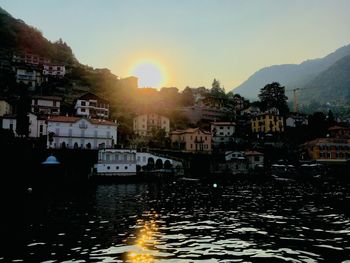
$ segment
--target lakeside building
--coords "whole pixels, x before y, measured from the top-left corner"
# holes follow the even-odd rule
[[[12,113],[12,108],[11,104],[10,104],[5,100],[0,100],[0,116],[9,115],[13,114]]]
[[[302,126],[307,125],[308,125],[308,116],[305,114],[294,112],[290,112],[292,113],[289,113],[286,119],[286,127],[291,127],[293,128]]]
[[[170,135],[171,143],[174,148],[191,152],[211,152],[212,148],[211,137],[211,133],[208,131],[201,130],[200,128],[189,128],[191,129],[181,130],[177,130],[170,133]]]
[[[34,96],[32,97],[31,106],[31,111],[37,114],[49,116],[50,115],[60,115],[60,110],[62,98],[57,96]]]
[[[47,119],[47,131],[48,135],[47,146],[49,148],[72,148],[89,149],[112,148],[117,144],[117,123],[112,121],[80,117],[64,116],[52,116]]]
[[[137,171],[136,166],[136,150],[124,149],[102,149],[98,151],[98,162],[94,166],[97,176],[131,176],[136,175]]]
[[[259,114],[251,119],[251,126],[252,132],[257,134],[261,136],[263,136],[266,134],[270,133],[274,134],[275,133],[280,133],[284,132],[284,126],[283,117],[278,115],[278,114],[270,112],[267,112]]]
[[[164,130],[167,136],[169,136],[170,128],[170,121],[167,117],[154,113],[151,114],[144,114],[136,116],[133,120],[133,130],[136,135],[141,136],[149,136],[151,135],[153,130],[165,129]]]
[[[233,122],[212,122],[211,124],[212,144],[213,148],[216,147],[224,146],[234,142],[234,136],[236,128],[236,124]]]
[[[190,120],[189,121],[193,124],[196,124],[198,121],[202,120],[206,120],[212,122],[222,120],[224,119],[232,113],[229,109],[222,108],[212,107],[201,105],[193,105],[195,106],[183,107],[176,109]]]
[[[301,146],[306,152],[309,158],[316,161],[320,162],[331,163],[337,163],[346,162],[350,160],[350,139],[326,138],[317,138],[317,139],[307,142]]]
[[[225,161],[230,161],[238,159],[245,159],[247,160],[247,164],[246,168],[254,170],[255,169],[258,167],[262,167],[264,164],[264,154],[257,151],[249,150],[247,151],[229,151],[225,152]]]
[[[39,137],[47,135],[47,129],[46,120],[32,113],[28,113],[29,123],[29,130],[28,137],[33,138],[39,138]],[[2,120],[2,128],[5,129],[11,130],[17,138],[18,135],[16,131],[17,125],[17,120],[15,115],[6,115],[1,118]]]
[[[79,116],[94,118],[108,119],[109,117],[109,102],[106,100],[101,98],[94,94],[90,93],[87,93],[82,96],[76,100],[75,105],[76,115]]]

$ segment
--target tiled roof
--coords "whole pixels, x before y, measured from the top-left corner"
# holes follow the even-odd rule
[[[88,121],[93,124],[98,125],[111,125],[116,126],[118,125],[114,122],[107,120],[95,119],[91,119],[79,117],[69,116],[52,116],[48,118],[49,123],[50,122],[61,122],[74,123],[80,120],[80,119],[84,119]]]
[[[245,151],[244,153],[246,156],[251,155],[262,155],[264,154],[257,151]]]
[[[61,101],[62,99],[61,97],[57,96],[34,96],[31,98],[36,99],[51,100],[57,100]]]
[[[211,133],[207,131],[203,130],[202,130],[199,128],[188,128],[190,129],[182,130],[176,130],[170,133],[173,134],[179,134],[177,135],[181,134],[192,133],[198,132],[199,129],[202,133],[206,134],[211,135]]]
[[[304,145],[309,145],[326,144],[350,144],[350,139],[346,139],[330,138],[318,138],[311,141],[306,142]]]
[[[106,104],[109,103],[108,101],[92,93],[89,92],[85,94],[78,98],[78,99],[83,100],[96,100],[106,103]]]
[[[229,126],[230,125],[236,125],[236,123],[234,122],[211,122],[211,124],[216,125],[225,125]]]

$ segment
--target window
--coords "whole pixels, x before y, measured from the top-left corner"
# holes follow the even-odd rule
[[[119,166],[116,166],[116,170],[119,170]]]
[[[86,109],[81,109],[81,112],[86,112]]]
[[[255,156],[254,159],[254,161],[259,162],[257,161],[261,161],[260,160],[259,156]]]
[[[13,130],[13,124],[11,122],[10,126],[10,130]]]
[[[129,169],[127,168],[129,167],[125,166],[125,170]]]
[[[81,106],[86,106],[86,102],[85,101],[81,101]]]

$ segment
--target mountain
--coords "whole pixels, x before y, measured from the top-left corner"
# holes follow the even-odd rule
[[[309,60],[305,61],[300,64],[289,64],[275,65],[261,69],[248,78],[245,82],[231,91],[234,93],[238,93],[243,96],[249,98],[256,99],[259,92],[266,84],[276,81],[288,89],[304,87],[310,82],[312,82],[318,75],[326,70],[339,60],[350,54],[350,45],[347,45],[338,49],[334,52],[322,58]]]
[[[39,30],[28,25],[20,19],[16,19],[13,17],[6,11],[0,7],[0,50],[6,50],[8,53],[13,52],[27,52],[39,55],[48,58],[52,61],[66,64],[67,65],[71,65],[77,62],[71,48],[64,42],[61,39],[55,42],[52,42],[46,39]]]
[[[327,69],[318,74],[314,79],[309,82],[304,86],[304,90],[300,91],[299,98],[300,102],[316,101],[320,103],[325,103],[329,102],[332,104],[340,104],[345,103],[350,101],[350,55],[349,55],[342,58],[335,63]]]

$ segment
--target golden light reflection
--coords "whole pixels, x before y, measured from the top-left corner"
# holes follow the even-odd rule
[[[160,63],[153,60],[145,59],[147,60],[141,60],[137,62],[133,65],[129,71],[129,74],[137,77],[139,81],[139,87],[146,87],[159,88],[161,87],[165,84],[166,80],[166,75],[165,71],[163,67]]]
[[[155,246],[157,243],[156,236],[158,232],[158,228],[156,223],[156,219],[158,216],[156,212],[152,212],[147,215],[150,219],[146,220],[141,219],[137,220],[137,226],[140,226],[141,228],[138,233],[135,242],[135,249],[127,254],[127,262],[136,263],[151,263],[155,262],[154,259]]]

